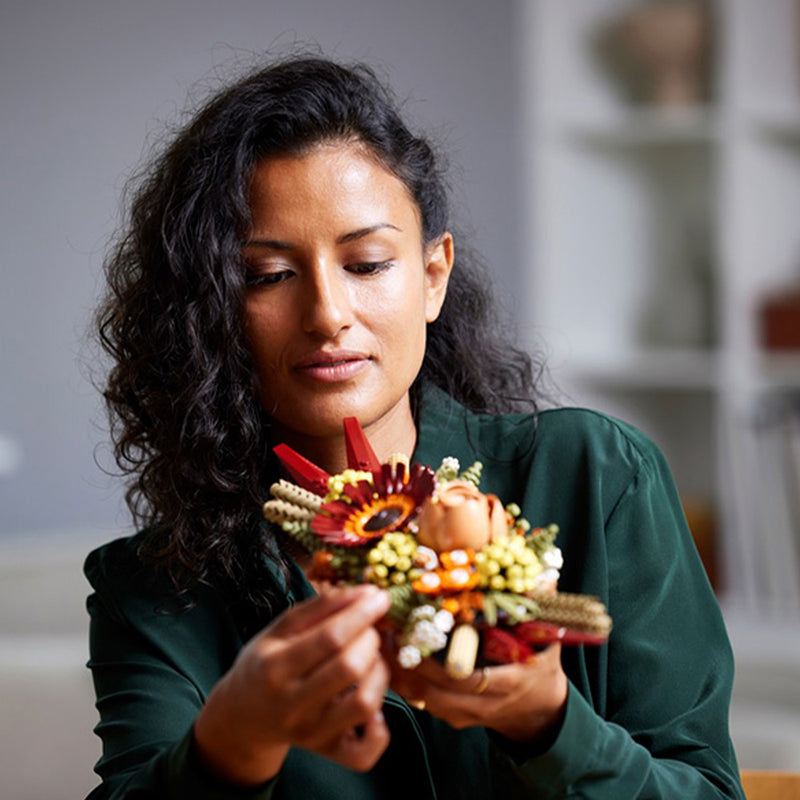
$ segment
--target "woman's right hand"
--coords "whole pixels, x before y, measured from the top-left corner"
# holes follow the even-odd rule
[[[220,680],[195,721],[194,735],[197,751],[212,772],[233,783],[245,786],[261,784],[278,774],[290,746],[301,747],[356,770],[369,770],[387,747],[390,736],[381,712],[384,694],[389,684],[389,670],[380,654],[380,638],[374,626],[390,607],[388,595],[372,585],[326,589],[323,593],[287,610],[243,648],[230,670]]]

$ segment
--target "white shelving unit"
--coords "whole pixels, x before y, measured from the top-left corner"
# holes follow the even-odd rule
[[[555,381],[574,402],[600,408],[639,425],[664,448],[686,501],[710,510],[716,522],[721,598],[739,611],[800,619],[800,580],[788,575],[772,596],[756,537],[774,537],[779,526],[760,481],[754,417],[763,396],[800,396],[800,356],[777,356],[760,351],[756,311],[765,292],[800,278],[800,9],[796,0],[721,0],[709,3],[712,31],[710,97],[701,104],[670,108],[631,101],[597,54],[609,28],[643,0],[524,0],[524,16],[529,156],[529,283],[531,343],[548,345],[548,362]],[[800,530],[780,545],[800,568]]]
[[[569,401],[607,411],[639,426],[656,440],[670,460],[682,497],[712,513],[720,565],[719,592],[734,641],[738,670],[731,725],[744,767],[800,769],[800,662],[795,661],[800,635],[800,531],[785,505],[800,496],[800,446],[793,464],[764,463],[764,447],[780,448],[800,434],[757,423],[771,407],[800,400],[800,354],[778,355],[761,350],[756,309],[767,291],[800,279],[800,0],[719,0],[709,3],[713,30],[708,101],[673,109],[631,102],[598,58],[600,38],[623,14],[646,0],[521,0],[528,155],[526,167],[529,270],[527,290],[531,346],[546,345],[550,373]],[[778,748],[765,746],[778,711],[784,729],[796,731]]]

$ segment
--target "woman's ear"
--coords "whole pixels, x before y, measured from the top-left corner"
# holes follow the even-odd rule
[[[453,265],[454,253],[453,237],[449,232],[445,232],[437,240],[426,247],[425,254],[425,277],[426,291],[425,316],[428,323],[435,321],[440,313],[445,297],[449,279]]]

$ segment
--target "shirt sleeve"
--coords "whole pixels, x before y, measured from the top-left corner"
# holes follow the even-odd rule
[[[158,641],[146,636],[129,623],[114,602],[112,592],[97,591],[88,597],[87,606],[90,616],[90,666],[95,687],[96,705],[101,719],[95,729],[102,741],[102,755],[95,768],[103,781],[86,800],[121,800],[125,798],[195,798],[199,800],[222,800],[227,797],[246,800],[270,800],[275,781],[252,789],[238,789],[218,780],[206,770],[193,748],[192,724],[203,703],[202,692],[194,681],[180,670],[159,648]]]
[[[744,797],[728,730],[728,713],[733,672],[731,650],[718,607],[690,536],[670,472],[662,455],[654,446],[645,445],[639,469],[612,509],[605,525],[609,593],[608,604],[614,623],[608,646],[607,674],[602,682],[604,697],[586,698],[570,683],[565,719],[556,741],[548,751],[525,760],[503,752],[493,743],[495,768],[516,774],[513,796],[542,798],[577,797],[593,800],[690,797],[696,800]]]

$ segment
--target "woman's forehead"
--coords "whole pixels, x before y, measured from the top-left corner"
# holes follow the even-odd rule
[[[303,225],[305,219],[309,225],[336,224],[349,228],[340,234],[368,227],[388,226],[417,233],[420,229],[420,212],[403,182],[381,164],[363,144],[354,142],[325,142],[301,154],[273,156],[263,159],[257,164],[252,177],[249,196],[254,227],[276,225],[292,228]]]

